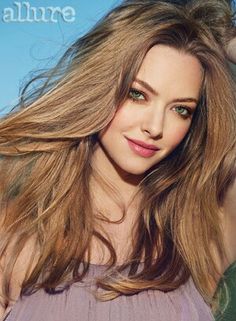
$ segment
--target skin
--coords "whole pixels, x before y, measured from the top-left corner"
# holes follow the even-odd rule
[[[150,49],[145,58],[136,78],[146,81],[157,91],[159,95],[154,95],[138,83],[134,83],[132,87],[143,92],[148,100],[142,100],[144,96],[138,96],[141,102],[134,102],[130,98],[119,108],[112,121],[99,135],[99,140],[93,155],[92,164],[110,181],[121,191],[123,200],[128,203],[140,180],[144,176],[146,171],[165,157],[178,145],[187,133],[191,123],[191,118],[182,120],[174,108],[180,104],[170,103],[174,99],[182,97],[190,97],[198,99],[203,75],[201,65],[195,57],[165,46],[158,45]],[[226,241],[229,249],[229,259],[223,267],[222,273],[230,263],[236,259],[234,227],[236,223],[235,201],[236,187],[236,178],[228,191],[222,208],[223,228],[228,237]],[[135,220],[135,205],[129,207],[125,220],[120,225],[103,224],[110,237],[112,234],[119,263],[123,262],[127,256],[125,249],[130,247],[130,240],[127,236],[132,228],[132,224]],[[26,271],[21,268],[29,265],[29,253],[34,251],[36,263],[37,258],[33,239],[22,252],[13,271],[11,294],[12,299],[6,310],[0,305],[0,318],[4,318],[11,309],[19,296],[23,279]],[[160,147],[160,151],[150,158],[143,158],[133,153],[128,147],[124,135],[130,138],[137,139]],[[119,208],[114,203],[109,196],[104,193],[95,182],[92,182],[92,192],[96,191],[94,195],[94,201],[101,209],[103,204],[106,204],[106,210],[113,214],[108,217],[112,219],[120,218]],[[109,253],[100,248],[98,243],[92,240],[92,248],[91,263],[100,264],[106,263]],[[183,103],[189,107],[195,109],[197,103]],[[212,296],[215,292],[216,284],[212,284]],[[221,263],[221,258],[219,258],[219,266]],[[35,266],[33,262],[31,269]]]
[[[236,37],[234,37],[229,43],[226,49],[227,51],[228,58],[232,63],[236,64]]]
[[[108,179],[127,195],[134,191],[138,183],[144,176],[146,171],[158,163],[175,149],[183,139],[188,132],[192,119],[192,114],[186,118],[181,117],[189,114],[188,109],[193,113],[196,108],[199,97],[203,76],[203,71],[200,63],[196,57],[164,45],[156,45],[150,49],[146,55],[136,78],[147,82],[158,94],[151,93],[147,88],[135,81],[131,87],[143,93],[130,92],[129,96],[123,105],[119,107],[113,119],[107,127],[99,133],[99,141],[94,152],[92,161],[94,166]],[[141,140],[146,143],[155,145],[160,149],[151,158],[146,158],[138,155],[130,149],[125,137]],[[173,102],[174,99],[189,98],[197,100],[192,102]],[[134,97],[138,101],[133,101],[130,97]]]
[[[137,218],[137,210],[138,200],[133,198],[138,184],[148,170],[158,163],[176,148],[186,135],[190,127],[193,114],[198,102],[203,78],[202,66],[196,57],[164,45],[156,45],[150,49],[144,59],[136,78],[146,82],[155,90],[155,94],[136,81],[132,85],[132,90],[123,105],[119,107],[113,119],[106,128],[99,133],[99,138],[92,159],[92,166],[98,170],[110,183],[118,189],[127,211],[124,221],[118,224],[111,224],[103,222],[103,227],[113,239],[120,262],[127,257],[124,249],[129,247],[128,242],[132,227]],[[95,207],[105,213],[110,220],[120,220],[122,212],[119,205],[115,203],[111,196],[104,192],[96,182],[92,181],[91,186]],[[142,141],[156,146],[160,149],[152,156],[148,158],[138,155],[130,148],[125,137]],[[102,258],[106,257],[106,253],[99,252],[98,245],[93,243],[92,248],[96,250],[92,256],[92,262],[101,263]],[[176,99],[191,98],[195,101],[188,101],[172,102]]]
[[[129,204],[130,199],[136,188],[146,171],[165,157],[178,145],[187,133],[191,123],[191,118],[182,119],[175,108],[183,103],[172,103],[173,99],[184,97],[190,97],[198,99],[203,75],[201,65],[195,57],[165,46],[158,45],[149,50],[138,73],[137,78],[146,81],[157,91],[159,95],[154,95],[138,83],[131,84],[135,89],[143,92],[147,100],[141,95],[134,94],[142,101],[135,102],[128,98],[124,104],[119,108],[112,121],[99,135],[99,140],[93,155],[92,162],[93,166],[97,168],[107,180],[113,183],[121,193],[124,201]],[[128,210],[125,220],[119,224],[104,223],[105,230],[113,239],[119,263],[123,263],[128,254],[125,250],[129,248],[130,240],[129,236],[132,229],[132,225],[136,218],[135,214],[136,205],[131,205]],[[222,210],[222,217],[228,217],[227,221],[223,219],[225,233],[228,237],[229,249],[229,256],[232,261],[236,259],[234,236],[234,228],[236,221],[235,205],[236,179],[228,190]],[[22,268],[29,266],[29,252],[36,251],[32,240],[23,251],[14,269],[11,292],[12,300],[6,310],[0,305],[0,318],[5,317],[19,296],[25,272]],[[104,204],[111,220],[120,218],[120,210],[110,197],[102,191],[96,183],[92,181],[92,191],[94,195],[94,202],[102,210]],[[130,138],[142,140],[160,147],[160,151],[150,158],[142,158],[128,148],[124,135]],[[110,254],[105,250],[100,248],[99,244],[92,240],[91,263],[100,264],[107,263]],[[183,104],[195,110],[197,104],[192,102]],[[212,296],[215,292],[216,284],[212,284]],[[227,262],[222,271],[226,268]]]

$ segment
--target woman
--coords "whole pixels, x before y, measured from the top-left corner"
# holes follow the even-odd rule
[[[31,90],[25,98],[28,87],[23,90],[23,97],[17,107],[2,120],[0,125],[1,181],[1,237],[0,252],[2,272],[1,287],[2,319],[9,321],[66,320],[134,320],[212,320],[212,313],[218,306],[214,293],[220,277],[233,258],[232,246],[224,238],[225,216],[229,216],[223,205],[234,170],[236,126],[235,87],[227,61],[227,45],[235,35],[230,8],[225,1],[198,1],[182,6],[164,1],[130,0],[113,9],[87,34],[73,44],[54,68],[34,79],[46,78],[35,91]]]

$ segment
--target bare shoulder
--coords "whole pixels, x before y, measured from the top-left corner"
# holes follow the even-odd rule
[[[31,237],[26,243],[26,244],[18,256],[13,269],[10,280],[10,292],[11,300],[7,303],[7,307],[3,306],[2,301],[3,303],[2,290],[3,282],[3,278],[2,274],[7,267],[6,266],[7,257],[12,255],[12,244],[10,244],[7,252],[4,257],[0,259],[0,303],[0,321],[4,318],[4,317],[11,309],[14,304],[18,299],[21,291],[22,285],[27,273],[31,273],[34,267],[35,267],[37,255],[37,250],[35,253],[36,247],[36,237]],[[32,255],[35,255],[35,257],[32,261]]]

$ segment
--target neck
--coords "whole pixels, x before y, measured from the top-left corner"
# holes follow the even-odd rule
[[[139,184],[145,175],[134,175],[126,172],[119,167],[104,151],[99,144],[94,151],[92,158],[91,163],[93,170],[93,172],[100,176],[104,182],[112,188],[119,196],[122,200],[123,204],[128,207],[133,201],[133,199],[139,188]],[[91,188],[97,192],[101,191],[101,186],[95,179],[91,179]],[[111,194],[108,196],[111,197]]]
[[[124,262],[129,257],[133,247],[133,235],[135,234],[139,211],[138,210],[140,199],[139,186],[140,180],[144,177],[140,176],[130,175],[119,168],[104,152],[100,146],[94,152],[91,160],[92,174],[90,177],[90,188],[93,212],[95,213],[95,220],[94,222],[96,230],[109,237],[117,255],[118,262]],[[92,247],[91,262],[106,262],[109,257],[109,251],[95,239],[93,239],[91,249]]]

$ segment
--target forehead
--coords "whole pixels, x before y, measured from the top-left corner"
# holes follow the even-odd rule
[[[177,97],[183,95],[183,94],[195,96],[197,98],[199,94],[203,78],[203,69],[199,60],[194,56],[190,54],[165,45],[154,45],[147,53],[136,77],[147,82],[158,92],[161,94],[166,94]]]

